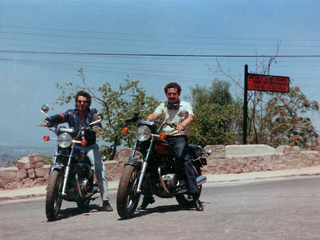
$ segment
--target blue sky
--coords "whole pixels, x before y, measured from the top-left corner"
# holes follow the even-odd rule
[[[43,145],[42,136],[47,133],[46,129],[34,127],[44,118],[39,109],[43,102],[52,105],[61,93],[55,87],[55,83],[80,82],[77,70],[83,68],[89,86],[98,87],[109,81],[115,90],[129,74],[129,80],[140,80],[139,86],[160,100],[165,100],[163,85],[172,81],[180,83],[183,90],[181,95],[189,95],[189,88],[196,84],[209,86],[214,78],[231,82],[234,96],[241,96],[244,92],[238,85],[243,86],[244,65],[248,63],[249,71],[255,72],[261,70],[260,63],[267,65],[270,58],[260,56],[274,56],[279,45],[277,63],[272,64],[270,74],[290,77],[293,81],[293,86],[299,86],[308,98],[320,102],[319,80],[320,80],[319,60],[320,50],[319,21],[320,2],[316,0],[304,1],[271,0],[267,1],[247,0],[238,0],[157,1],[149,0],[131,1],[127,0],[107,1],[92,1],[84,0],[70,1],[18,0],[14,1],[0,0],[0,95],[2,110],[0,129],[0,144],[8,144]],[[161,56],[124,56],[94,55],[98,54],[148,54]],[[218,60],[222,68],[232,76],[236,83],[222,73],[216,72]],[[55,107],[51,114],[61,112],[74,106]],[[189,57],[184,55],[209,55],[221,57]],[[320,123],[316,122],[316,127],[320,129]],[[162,55],[180,55],[170,57]]]

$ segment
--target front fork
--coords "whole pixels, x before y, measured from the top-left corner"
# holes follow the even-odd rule
[[[144,161],[143,162],[141,172],[139,179],[138,185],[137,188],[137,193],[139,193],[141,192],[141,188],[143,181],[143,179],[145,175],[146,169],[148,165],[148,161],[151,150],[153,144],[154,138],[154,136],[152,136],[149,147],[147,151],[146,157]],[[133,152],[131,157],[133,158],[135,155],[135,153],[138,141],[136,141],[136,143],[134,147]]]
[[[72,147],[70,153],[69,158],[68,156],[68,161],[65,172],[63,185],[62,192],[62,196],[65,196],[66,194],[66,190],[68,178],[70,171],[70,167],[73,154],[74,147]]]

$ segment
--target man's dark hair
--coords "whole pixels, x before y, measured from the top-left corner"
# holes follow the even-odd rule
[[[177,92],[180,96],[181,90],[182,92],[181,86],[177,83],[173,82],[169,82],[171,83],[167,84],[164,90],[166,95],[167,93],[169,88],[177,88]]]
[[[91,104],[92,98],[90,94],[84,91],[81,91],[77,93],[75,97],[75,107],[79,96],[86,97],[88,101],[88,108],[89,108]]]

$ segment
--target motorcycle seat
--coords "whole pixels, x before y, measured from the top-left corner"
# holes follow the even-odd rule
[[[194,144],[188,144],[189,147],[192,155],[195,157],[197,157],[201,156],[201,155],[203,151],[201,146]]]

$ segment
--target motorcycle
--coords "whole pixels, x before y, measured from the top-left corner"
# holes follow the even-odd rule
[[[178,203],[185,208],[190,208],[194,206],[194,200],[189,196],[187,188],[182,183],[181,179],[177,179],[177,170],[175,166],[175,157],[173,153],[172,148],[169,142],[165,140],[165,134],[160,133],[162,128],[166,125],[172,127],[176,127],[175,123],[163,122],[157,130],[157,121],[147,121],[140,118],[136,112],[132,118],[125,120],[126,125],[121,132],[126,134],[131,132],[126,126],[131,123],[137,123],[137,128],[135,132],[136,138],[132,154],[126,163],[119,183],[117,195],[117,211],[120,217],[124,219],[132,217],[138,205],[141,194],[151,193],[163,198],[171,198],[175,197]],[[200,146],[195,144],[189,144],[191,160],[197,179],[196,178],[199,193],[199,197],[202,189],[202,184],[206,182],[207,178],[201,174],[201,167],[207,164],[207,160],[204,154],[210,154],[212,150],[206,151]],[[179,116],[185,119],[188,117],[188,111],[181,111]],[[141,158],[135,157],[139,153]]]
[[[84,138],[84,130],[92,130],[93,125],[103,120],[102,114],[97,114],[95,117],[95,121],[89,124],[89,127],[85,128],[83,127],[78,133],[72,128],[67,128],[64,126],[58,126],[58,123],[52,127],[48,127],[48,129],[56,134],[57,138],[53,139],[46,135],[43,137],[44,141],[55,140],[57,141],[57,147],[49,172],[49,179],[47,187],[45,207],[47,219],[50,221],[55,219],[58,217],[63,200],[76,202],[78,207],[82,209],[88,208],[91,200],[94,200],[93,195],[99,192],[98,187],[93,183],[94,179],[94,172],[91,168],[91,164],[90,160],[78,145],[86,146],[87,142]],[[41,108],[41,112],[50,118],[47,114],[49,110],[49,106],[45,103]],[[79,137],[83,137],[81,141],[77,140]],[[40,126],[44,126],[41,123]]]

